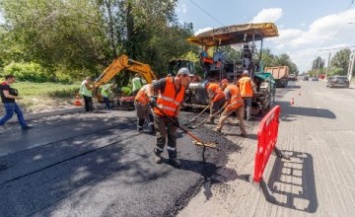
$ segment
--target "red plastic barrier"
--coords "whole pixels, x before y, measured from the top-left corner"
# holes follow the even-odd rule
[[[259,125],[258,134],[257,132],[258,140],[258,145],[257,150],[255,156],[254,181],[260,183],[265,168],[269,158],[276,144],[277,140],[279,120],[280,110],[281,110],[280,106],[275,106],[261,121]]]

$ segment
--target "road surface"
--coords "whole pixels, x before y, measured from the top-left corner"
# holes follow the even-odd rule
[[[102,111],[90,114],[74,113],[38,117],[30,121],[35,127],[30,131],[22,132],[17,124],[10,124],[6,130],[0,133],[0,216],[194,216],[352,216],[355,211],[355,190],[353,186],[355,162],[354,157],[355,122],[352,114],[355,109],[355,89],[330,89],[325,87],[325,82],[301,81],[285,89],[278,89],[276,99],[282,110],[277,146],[292,157],[289,161],[272,156],[264,175],[264,183],[268,188],[262,188],[251,182],[254,167],[253,163],[257,140],[258,119],[247,123],[250,134],[248,138],[238,137],[239,128],[233,119],[226,127],[222,136],[211,131],[212,125],[207,125],[192,132],[206,140],[217,140],[219,149],[204,149],[191,144],[191,139],[179,131],[179,156],[182,161],[182,169],[172,168],[168,163],[157,165],[153,163],[151,157],[156,138],[146,133],[140,134],[135,131],[135,120],[133,111]],[[191,119],[193,114],[185,113],[182,123]],[[289,105],[293,97],[294,105]]]

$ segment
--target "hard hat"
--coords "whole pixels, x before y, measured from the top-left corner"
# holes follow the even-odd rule
[[[228,80],[226,79],[222,79],[220,82],[221,85],[225,83],[228,83]]]
[[[244,70],[242,74],[245,75],[249,75],[249,74],[248,70]]]
[[[152,79],[152,83],[156,83],[158,81],[154,79],[153,81]]]
[[[177,75],[185,75],[190,76],[190,72],[189,72],[188,68],[184,67],[182,68],[180,68],[177,73]]]

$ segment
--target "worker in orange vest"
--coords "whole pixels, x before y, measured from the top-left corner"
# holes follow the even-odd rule
[[[229,84],[227,79],[223,79],[221,82],[221,87],[224,91],[226,102],[224,106],[225,108],[220,117],[219,122],[216,128],[215,129],[216,132],[221,132],[221,131],[226,120],[233,112],[235,112],[239,121],[240,131],[241,129],[241,134],[239,134],[243,137],[247,137],[247,133],[244,121],[244,102],[241,96],[239,89],[236,85],[232,84]]]
[[[255,85],[251,78],[250,79],[248,70],[244,70],[241,77],[237,82],[237,87],[239,88],[240,92],[241,95],[244,101],[246,112],[246,120],[248,121],[250,120],[251,112],[252,101],[255,88]]]
[[[220,88],[220,84],[216,83],[205,82],[204,85],[207,90],[208,95],[210,103],[210,118],[208,123],[213,124],[214,124],[215,115],[214,114],[222,107],[225,102],[225,96],[223,91],[221,87]]]
[[[151,88],[151,84],[146,84],[140,89],[135,97],[134,102],[137,118],[137,129],[138,133],[143,131],[143,126],[146,119],[148,120],[148,132],[150,133],[154,133],[155,131],[154,124],[154,120],[150,105],[149,104],[150,100],[147,94],[150,88]],[[153,80],[152,83],[156,83],[156,80]]]
[[[187,87],[190,81],[190,71],[186,68],[180,68],[177,73],[175,77],[169,77],[163,78],[154,83],[149,90],[147,95],[150,99],[150,103],[153,109],[154,113],[154,121],[157,139],[156,145],[154,151],[155,156],[154,161],[159,164],[162,163],[162,159],[161,154],[164,150],[164,147],[167,139],[167,149],[169,156],[169,163],[178,168],[181,164],[177,158],[176,139],[176,131],[179,126],[179,122],[178,118],[185,94],[186,87]],[[154,91],[158,91],[158,96],[156,100],[153,95]]]

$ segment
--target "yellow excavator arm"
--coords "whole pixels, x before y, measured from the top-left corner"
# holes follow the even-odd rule
[[[125,69],[139,74],[145,79],[148,84],[152,82],[152,80],[157,79],[156,75],[154,73],[151,69],[150,65],[146,64],[133,60],[129,59],[127,55],[122,55],[114,60],[95,81],[93,86],[98,87],[110,81],[115,75],[119,73],[123,70]]]

